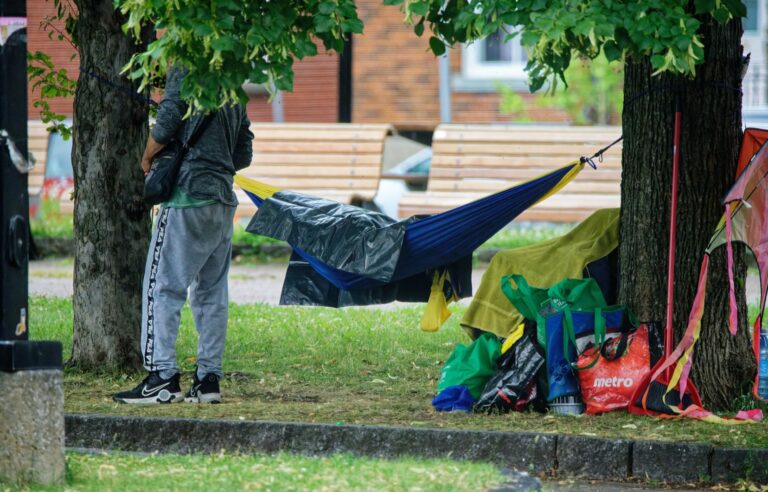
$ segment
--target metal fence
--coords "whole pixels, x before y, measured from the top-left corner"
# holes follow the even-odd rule
[[[746,109],[753,108],[763,108],[768,107],[768,66],[762,65],[755,66],[751,65],[742,83],[743,98],[742,103],[742,107]]]

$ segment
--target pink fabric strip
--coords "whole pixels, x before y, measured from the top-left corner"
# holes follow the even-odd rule
[[[703,316],[704,305],[706,294],[706,283],[708,271],[709,255],[704,255],[702,263],[699,277],[697,290],[690,315],[686,331],[682,338],[672,353],[660,366],[654,373],[649,381],[656,381],[660,375],[677,362],[683,354],[695,341],[695,332]],[[683,374],[687,376],[687,370]],[[684,382],[681,378],[681,384]]]
[[[730,306],[729,327],[731,335],[736,335],[738,327],[738,310],[735,293],[732,240],[731,207],[728,202],[725,206],[726,228],[727,264],[729,284],[729,302]]]

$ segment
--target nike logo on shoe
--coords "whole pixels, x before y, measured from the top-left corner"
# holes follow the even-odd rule
[[[151,388],[144,387],[141,392],[142,396],[146,397],[158,392],[170,384],[170,381],[161,385]]]

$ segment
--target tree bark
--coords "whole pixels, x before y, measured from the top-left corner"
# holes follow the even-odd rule
[[[620,238],[621,278],[620,298],[644,321],[664,321],[665,317],[673,144],[674,100],[676,92],[682,99],[682,119],[675,283],[674,327],[676,343],[685,330],[697,283],[699,268],[706,246],[724,210],[720,201],[735,179],[736,162],[741,138],[741,24],[738,19],[723,26],[707,18],[701,31],[705,49],[705,63],[699,66],[694,79],[666,74],[654,76],[648,58],[628,61],[625,70],[623,129],[624,134]],[[743,286],[738,291],[740,323],[738,336],[730,337],[727,325],[727,276],[723,247],[712,254],[701,338],[694,353],[693,378],[706,405],[719,410],[729,408],[736,397],[746,393],[756,368],[748,337]],[[737,277],[745,275],[744,250],[737,250]]]
[[[74,228],[75,242],[74,295],[74,342],[70,364],[87,369],[109,370],[140,367],[139,341],[141,310],[141,291],[144,262],[151,231],[150,216],[141,199],[143,184],[140,162],[148,127],[148,105],[127,92],[137,88],[119,74],[122,68],[142,45],[121,31],[124,16],[115,11],[112,0],[80,0],[76,2],[79,13],[75,35],[79,50],[81,71],[74,100],[74,140],[72,156],[75,187]],[[127,90],[122,91],[107,84],[104,79]]]

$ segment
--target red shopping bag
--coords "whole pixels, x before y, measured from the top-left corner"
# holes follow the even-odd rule
[[[610,340],[605,343],[595,363],[589,367],[595,360],[595,355],[588,350],[578,358],[577,367],[587,367],[577,371],[583,401],[586,405],[586,414],[597,414],[627,408],[634,392],[651,368],[647,325],[642,325],[633,332]]]

